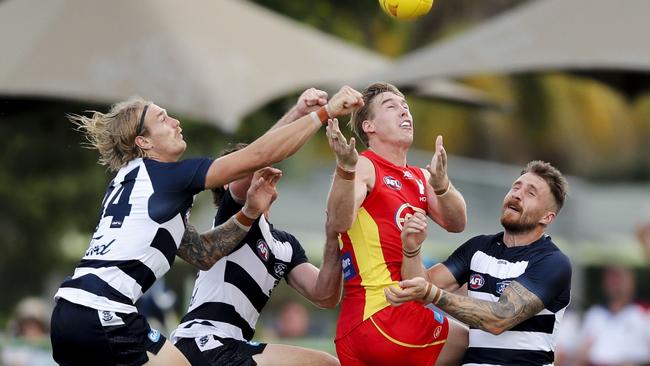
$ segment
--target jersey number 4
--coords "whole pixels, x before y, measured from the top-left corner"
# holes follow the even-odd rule
[[[108,217],[113,217],[109,228],[119,228],[123,225],[124,220],[131,212],[132,205],[129,203],[131,195],[139,169],[138,167],[127,174],[117,190],[115,190],[115,186],[111,184],[103,202],[104,210],[104,214],[101,218]]]

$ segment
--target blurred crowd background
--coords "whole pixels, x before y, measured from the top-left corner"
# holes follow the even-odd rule
[[[648,0],[605,1],[601,0],[436,0],[432,12],[416,22],[398,22],[383,14],[375,0],[216,0],[193,5],[173,1],[113,2],[61,0],[5,0],[0,3],[0,201],[0,365],[51,365],[48,325],[53,294],[64,277],[70,274],[87,246],[110,173],[96,163],[97,152],[81,148],[82,138],[65,119],[66,114],[107,109],[110,104],[135,93],[156,101],[181,120],[188,149],[185,156],[214,156],[229,142],[249,142],[266,131],[295,101],[302,90],[311,86],[332,91],[345,82],[359,88],[379,77],[405,90],[415,119],[415,139],[410,164],[424,166],[430,160],[436,135],[443,135],[449,158],[449,175],[468,202],[468,224],[465,232],[455,235],[433,230],[423,250],[431,263],[445,259],[453,249],[474,235],[499,231],[498,211],[508,186],[526,162],[535,159],[548,160],[570,178],[571,189],[565,209],[549,232],[573,261],[572,303],[559,338],[556,365],[650,365],[650,159],[650,52],[640,40],[650,29],[641,19],[650,12]],[[324,207],[334,163],[324,133],[316,136],[303,150],[279,166],[285,173],[279,185],[280,196],[270,212],[275,225],[298,236],[312,262],[319,265],[323,246]],[[285,285],[277,289],[262,317],[255,339],[296,344],[332,351],[337,310],[318,310]],[[168,336],[187,307],[196,271],[179,259],[169,273],[138,305]],[[515,49],[512,43],[540,50],[540,56],[528,65],[480,64]],[[191,220],[199,229],[208,229],[214,214],[208,193],[197,196]],[[133,17],[159,39],[134,39]],[[173,23],[202,25],[196,38]],[[573,48],[545,49],[546,45],[563,44],[573,39],[584,41]],[[196,44],[199,40],[208,44],[219,39],[216,55]],[[103,51],[118,59],[138,56],[139,65],[107,59]],[[326,62],[318,64],[308,54],[328,51]],[[251,78],[229,84],[226,76],[241,73]],[[89,68],[64,69],[72,60]],[[242,26],[234,31],[226,21],[229,17]],[[535,16],[540,17],[544,31],[535,28]],[[195,84],[204,74],[211,83]],[[81,79],[66,82],[76,72]],[[135,15],[150,9],[144,18]],[[580,56],[573,62],[568,53]],[[447,70],[451,62],[459,68]],[[162,40],[168,34],[174,42]]]

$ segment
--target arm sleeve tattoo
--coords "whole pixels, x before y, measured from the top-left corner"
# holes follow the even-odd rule
[[[227,255],[241,242],[249,231],[243,229],[234,222],[235,218],[234,216],[222,224],[200,235],[195,227],[190,224],[187,224],[177,255],[195,267],[201,270],[209,270],[218,260]]]
[[[542,301],[534,294],[514,280],[504,291],[497,303],[444,292],[436,305],[459,320],[469,325],[494,334],[499,334],[511,328],[538,313],[544,308]]]

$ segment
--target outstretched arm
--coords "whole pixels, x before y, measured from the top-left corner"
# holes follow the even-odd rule
[[[295,105],[280,118],[269,130],[269,132],[289,124],[314,111],[327,104],[327,92],[313,88],[309,88],[300,95]],[[229,183],[229,189],[233,197],[237,202],[244,203],[246,192],[250,186],[252,174],[251,173],[248,177],[242,178]]]
[[[333,96],[329,103],[316,113],[303,116],[294,122],[268,132],[243,149],[217,159],[212,164],[208,170],[205,187],[207,189],[218,187],[243,177],[260,168],[271,165],[285,159],[293,154],[306,143],[309,138],[317,131],[328,118],[349,114],[355,109],[363,105],[363,100],[359,92],[345,85],[337,94]]]
[[[327,202],[327,227],[338,233],[346,232],[353,224],[355,217],[356,211],[360,205],[356,196],[359,189],[365,195],[365,183],[363,183],[363,172],[357,180],[357,165],[359,158],[358,153],[355,147],[355,141],[354,137],[350,138],[349,144],[345,137],[340,131],[337,119],[329,120],[326,133],[330,147],[335,154],[336,158],[336,166]]]
[[[423,278],[420,277],[399,282],[400,288],[392,286],[384,290],[388,301],[393,305],[398,306],[407,301],[416,300],[426,303],[432,303],[459,320],[471,326],[476,327],[492,334],[498,335],[512,328],[523,321],[530,318],[544,309],[544,305],[540,298],[516,281],[512,281],[500,297],[498,302],[487,301],[453,294],[440,289],[430,283]]]
[[[314,88],[308,88],[299,97],[297,103],[288,111],[271,127],[269,131],[274,130],[295,121],[313,111],[317,111],[321,107],[327,104],[327,100],[328,94],[324,91]]]
[[[431,218],[442,227],[450,232],[463,232],[467,221],[466,210],[466,205],[463,197],[459,191],[451,184],[447,172],[447,155],[443,145],[443,141],[442,136],[438,136],[436,140],[436,150],[430,164],[425,168],[424,173],[427,178],[428,182],[426,189],[428,205],[428,213]]]
[[[253,182],[247,192],[246,197],[246,203],[239,213],[233,216],[222,224],[200,235],[194,226],[188,223],[180,245],[177,255],[200,270],[208,270],[219,260],[230,253],[244,238],[255,220],[268,209],[277,196],[276,185],[282,174],[278,169],[270,168],[265,168],[260,170],[253,175]]]
[[[304,263],[295,267],[289,274],[288,279],[288,283],[311,302],[323,308],[332,308],[336,306],[340,300],[342,289],[342,280],[341,259],[337,232],[329,230],[326,236],[326,242],[324,250],[323,261],[321,265],[320,270],[310,263]]]

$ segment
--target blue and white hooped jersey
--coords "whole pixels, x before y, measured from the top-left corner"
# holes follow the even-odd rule
[[[275,288],[282,279],[287,280],[290,272],[299,265],[309,261],[300,243],[292,234],[274,228],[263,216],[257,219],[246,236],[230,254],[220,259],[207,271],[199,271],[194,287],[188,313],[182,318],[181,323],[169,338],[175,343],[180,338],[193,338],[214,335],[223,338],[230,338],[249,342],[253,338],[258,318]],[[222,200],[215,219],[214,226],[220,225],[241,209],[242,205],[237,203],[227,190]]]
[[[102,203],[99,221],[88,248],[71,278],[65,280],[55,296],[93,309],[126,313],[136,312],[135,302],[161,277],[168,271],[173,263],[185,229],[185,224],[195,195],[204,189],[206,176],[212,160],[207,158],[191,159],[170,163],[138,158],[133,160],[120,169],[108,188]]]
[[[537,314],[499,335],[494,335],[477,328],[470,327],[469,336],[469,347],[466,352],[462,364],[467,366],[482,365],[552,365],[554,361],[555,341],[564,312],[570,301],[571,265],[569,260],[546,235],[530,245],[515,247],[507,247],[503,242],[503,233],[493,235],[487,235],[474,237],[461,246],[443,263],[451,272],[460,285],[468,283],[468,297],[488,301],[497,302],[505,289],[512,281],[516,281],[538,297],[543,303],[545,308]]]

